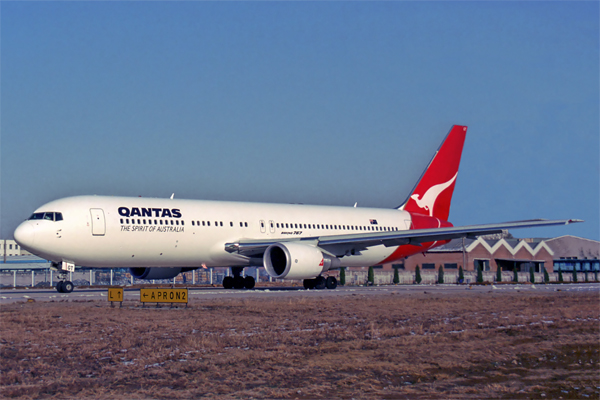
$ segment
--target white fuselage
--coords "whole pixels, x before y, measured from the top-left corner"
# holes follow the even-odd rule
[[[250,265],[247,257],[225,251],[225,244],[245,239],[272,240],[315,237],[410,229],[412,216],[407,212],[394,209],[386,209],[212,201],[96,196],[79,196],[52,201],[37,209],[36,213],[50,212],[61,213],[63,220],[56,221],[41,219],[27,220],[18,227],[14,236],[24,248],[41,257],[56,262],[70,262],[79,266],[105,268],[138,267],[225,267]],[[341,266],[368,266],[380,263],[391,255],[397,247],[378,245],[368,249],[355,256],[341,258]]]

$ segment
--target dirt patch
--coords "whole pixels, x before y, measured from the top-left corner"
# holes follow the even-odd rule
[[[386,399],[453,398],[600,398],[599,322],[600,308],[598,294],[554,292],[534,294],[496,292],[474,293],[466,291],[462,294],[385,294],[336,297],[281,297],[265,299],[228,299],[193,301],[188,308],[140,308],[138,302],[125,302],[123,308],[111,308],[105,302],[74,302],[22,303],[3,306],[0,312],[0,396],[7,398],[198,398],[380,398]]]

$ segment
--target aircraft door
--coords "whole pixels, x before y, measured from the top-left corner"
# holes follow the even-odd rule
[[[260,227],[261,233],[266,233],[266,227],[265,222],[264,220],[260,220]]]
[[[92,222],[92,236],[104,236],[106,228],[105,225],[105,218],[104,213],[102,209],[92,208],[94,209],[90,209],[91,216]]]

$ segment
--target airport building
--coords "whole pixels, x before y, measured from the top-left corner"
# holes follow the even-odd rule
[[[23,249],[17,244],[15,240],[3,239],[5,240],[0,240],[0,256],[4,260],[9,257],[22,256],[30,256],[30,253]]]
[[[497,236],[483,236],[476,239],[456,239],[447,244],[421,254],[414,255],[401,262],[386,264],[376,268],[383,270],[392,270],[396,268],[402,271],[415,271],[418,264],[423,272],[437,270],[442,266],[447,274],[457,270],[462,265],[465,271],[476,271],[479,267],[485,272],[496,271],[499,265],[505,271],[529,272],[531,268],[537,273],[543,273],[544,267],[548,273],[560,271],[572,272],[574,268],[578,272],[600,272],[600,242],[573,236],[564,236],[548,239],[516,239],[505,233]]]

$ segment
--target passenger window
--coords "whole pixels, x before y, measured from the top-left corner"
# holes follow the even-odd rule
[[[243,223],[241,221],[240,223],[240,227],[243,227]]]
[[[143,220],[143,224],[146,224],[146,220],[144,218]]]
[[[223,226],[223,222],[221,220],[220,224],[221,228]]]
[[[120,223],[123,224],[123,219],[120,219]]]
[[[247,222],[244,223],[246,228],[247,226],[248,228],[248,223]]]
[[[192,226],[195,226],[195,221],[192,221]]]
[[[234,222],[230,221],[230,227],[233,227],[233,223]]]
[[[276,223],[276,227],[279,228],[279,223]]]
[[[172,220],[170,220],[170,224],[173,225],[174,225],[174,221]]]
[[[184,221],[182,219],[181,224],[182,225],[184,225]]]

